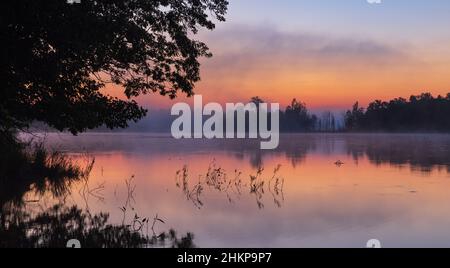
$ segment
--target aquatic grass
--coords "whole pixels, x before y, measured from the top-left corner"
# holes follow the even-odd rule
[[[174,230],[157,234],[157,225],[166,223],[157,214],[153,219],[140,217],[134,210],[135,201],[134,196],[136,188],[133,176],[125,181],[127,196],[123,207],[124,215],[123,224],[109,224],[109,214],[104,212],[92,214],[89,209],[90,197],[94,197],[99,201],[105,201],[103,194],[106,184],[102,183],[92,187],[89,182],[89,176],[95,164],[95,159],[87,154],[74,158],[57,151],[52,152],[46,149],[43,142],[26,144],[16,143],[3,144],[4,154],[0,154],[0,248],[18,247],[23,248],[55,248],[66,247],[66,242],[71,239],[78,239],[84,247],[126,248],[131,247],[195,247],[193,234],[188,233],[180,238]],[[66,199],[71,195],[74,188],[74,183],[83,183],[78,191],[85,203],[85,209],[81,209],[76,206],[67,205]],[[52,197],[52,204],[57,203],[48,209],[43,198],[49,195]],[[130,222],[125,225],[125,218],[128,211],[133,211],[134,216]],[[37,206],[37,211],[29,208]],[[26,200],[28,196],[36,199]]]
[[[125,180],[125,186],[126,194],[124,204],[119,208],[123,214],[121,226],[136,234],[138,234],[142,239],[140,247],[146,248],[153,247],[191,248],[196,246],[193,242],[194,236],[192,233],[188,233],[184,236],[179,238],[175,230],[171,229],[167,232],[158,232],[156,227],[160,224],[167,224],[157,213],[152,219],[149,217],[142,217],[137,211],[135,207],[136,203],[135,194],[137,187],[135,183],[135,177],[133,174],[131,177]]]
[[[233,176],[228,176],[225,170],[217,165],[215,158],[209,165],[205,175],[199,175],[198,180],[192,183],[190,179],[187,165],[184,165],[182,169],[176,171],[175,178],[175,186],[180,189],[188,201],[192,202],[196,208],[201,209],[204,205],[202,199],[202,195],[206,189],[208,189],[225,194],[228,201],[232,203],[243,194],[246,188],[249,194],[255,196],[255,200],[259,209],[264,208],[263,199],[267,189],[270,192],[277,207],[281,207],[284,200],[284,179],[278,175],[282,165],[277,165],[274,169],[273,174],[267,180],[263,175],[264,167],[259,167],[254,174],[249,175],[249,179],[247,183],[242,180],[242,172],[236,169]]]
[[[72,158],[58,151],[50,151],[44,147],[43,142],[35,143],[15,143],[11,143],[1,144],[4,151],[0,156],[0,207],[11,202],[18,205],[24,203],[24,196],[32,192],[38,199],[48,192],[57,198],[64,198],[70,193],[73,183],[79,182],[88,177],[94,165],[95,159],[88,156],[85,157],[86,163],[83,164],[75,162]]]

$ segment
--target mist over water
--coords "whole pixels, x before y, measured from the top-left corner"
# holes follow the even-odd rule
[[[123,221],[124,214],[120,209],[127,195],[125,181],[132,178],[135,185],[133,210],[142,217],[153,217],[157,214],[165,223],[155,227],[161,229],[174,228],[182,233],[191,232],[195,234],[195,243],[200,247],[363,247],[369,238],[377,238],[387,247],[450,246],[450,218],[447,213],[450,209],[450,135],[368,134],[303,134],[281,135],[279,149],[271,151],[259,151],[259,140],[176,140],[163,134],[92,134],[77,136],[49,134],[46,138],[48,147],[66,152],[77,160],[87,153],[96,159],[89,181],[91,188],[102,185],[101,199],[92,197],[87,200],[80,195],[76,184],[68,201],[82,207],[88,205],[91,211],[107,211],[111,214],[110,221],[119,224]]]

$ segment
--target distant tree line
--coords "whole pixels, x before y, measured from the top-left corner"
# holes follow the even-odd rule
[[[331,111],[325,111],[313,113],[307,109],[306,104],[294,98],[286,108],[280,111],[280,131],[284,133],[319,132],[341,132],[345,131],[350,132],[366,131],[389,132],[416,132],[420,131],[431,132],[450,132],[450,92],[446,97],[440,96],[434,97],[429,93],[424,93],[417,96],[411,96],[408,100],[403,98],[398,98],[388,101],[383,101],[377,100],[369,104],[367,108],[361,107],[357,101],[351,109],[342,114],[338,114]],[[173,117],[164,110],[150,112],[152,116],[145,118],[142,122],[135,124],[131,124],[129,128],[123,131],[130,132],[170,132],[170,128]],[[258,97],[254,97],[249,100],[257,105],[266,102]],[[106,127],[95,129],[94,131],[109,131]],[[41,125],[35,124],[36,129],[46,129]],[[249,130],[248,119],[246,122],[246,129]],[[208,119],[204,116],[204,120]]]
[[[319,116],[310,112],[307,108],[306,104],[294,98],[291,102],[291,104],[287,106],[285,110],[280,110],[280,131],[285,133],[306,132],[334,132],[340,130],[342,130],[333,112],[329,111],[325,111]],[[265,103],[265,101],[258,97],[254,97],[250,100],[257,105],[261,103]],[[269,124],[270,127],[270,121]]]
[[[306,104],[294,98],[291,102],[285,109],[280,111],[280,131],[285,133],[308,132],[334,132],[343,130],[343,119],[338,120],[332,111],[325,111],[319,114],[312,114],[307,108]],[[153,110],[148,117],[144,118],[141,122],[135,123],[131,123],[127,129],[121,130],[114,130],[114,132],[149,132],[166,133],[171,131],[171,124],[174,119],[167,110]],[[266,102],[259,97],[252,97],[249,101],[258,105]],[[104,126],[93,131],[107,132],[112,131],[105,127]],[[35,123],[34,127],[39,130],[46,129],[44,125]],[[249,130],[249,123],[246,119],[246,130]],[[226,121],[224,123],[223,129],[226,129]],[[203,117],[203,121],[207,119],[207,117]],[[271,126],[271,122],[269,120],[269,127]],[[237,118],[235,114],[235,123]]]
[[[403,131],[430,131],[445,132],[450,131],[450,92],[446,97],[440,96],[434,97],[429,93],[424,93],[417,96],[412,96],[407,100],[403,98],[397,98],[387,102],[378,100],[370,103],[366,109],[360,107],[358,103],[355,103],[352,109],[346,112],[344,120],[346,131],[386,131],[390,132]]]
[[[318,116],[309,112],[305,104],[301,102],[296,99],[293,99],[290,105],[286,107],[285,111],[280,111],[280,130],[283,132],[310,132],[314,131],[333,132],[339,130],[339,126],[334,114],[332,112],[328,111],[323,112],[321,116]]]

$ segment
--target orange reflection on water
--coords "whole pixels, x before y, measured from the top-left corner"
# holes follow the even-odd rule
[[[263,152],[228,144],[201,145],[175,144],[173,140],[165,138],[122,137],[126,146],[122,148],[117,141],[113,142],[119,149],[106,147],[93,152],[96,162],[89,184],[94,187],[105,182],[104,203],[90,199],[90,210],[110,211],[112,221],[120,222],[123,216],[120,208],[126,198],[125,180],[134,175],[135,190],[132,217],[134,213],[150,218],[157,214],[167,222],[157,227],[162,229],[173,227],[181,232],[190,231],[195,233],[198,246],[248,247],[361,246],[369,239],[375,237],[382,240],[386,246],[406,246],[447,245],[450,240],[449,224],[450,198],[448,194],[450,187],[450,176],[445,164],[447,160],[444,155],[436,155],[423,151],[424,158],[410,151],[411,147],[403,146],[403,150],[395,149],[397,153],[387,152],[395,144],[402,145],[400,140],[414,139],[418,149],[424,142],[432,151],[434,144],[422,137],[383,136],[367,137],[352,137],[343,135],[317,136],[308,135],[281,139],[290,141],[288,145],[282,143],[279,151]],[[232,191],[230,195],[203,184],[204,188],[200,198],[203,205],[199,208],[176,185],[176,172],[186,166],[190,190],[204,179],[211,163],[223,169],[231,181],[234,177],[235,170],[241,171],[244,185],[240,194]],[[258,199],[250,190],[250,175],[256,174],[259,165],[265,168],[261,176],[265,182],[264,193],[259,201],[264,205],[261,209],[258,205]],[[285,179],[279,207],[267,185],[277,165],[281,165],[278,176]],[[448,144],[448,137],[437,137],[434,142],[445,152]],[[80,197],[74,197],[75,202],[82,203]],[[339,166],[334,163],[339,160],[344,163]],[[105,138],[105,144],[112,142]]]

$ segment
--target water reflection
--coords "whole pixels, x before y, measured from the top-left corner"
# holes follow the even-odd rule
[[[68,240],[76,238],[84,248],[130,248],[153,247],[180,247],[187,248],[194,247],[192,234],[188,233],[186,237],[178,238],[175,231],[171,230],[167,233],[155,234],[151,236],[144,234],[144,226],[150,224],[143,219],[135,219],[135,223],[131,229],[130,226],[109,224],[109,214],[101,213],[93,215],[87,211],[80,209],[75,206],[70,207],[59,204],[34,215],[22,207],[12,206],[4,206],[0,215],[0,248],[65,248]],[[139,221],[140,227],[136,227],[138,224]]]
[[[284,179],[278,175],[282,165],[277,165],[274,169],[272,174],[267,177],[263,174],[265,168],[261,167],[257,168],[254,175],[249,175],[245,180],[242,171],[235,170],[232,176],[226,173],[225,169],[218,166],[214,159],[209,166],[205,175],[199,175],[197,180],[192,184],[192,178],[189,177],[188,167],[186,166],[176,172],[176,186],[181,189],[187,200],[192,202],[194,206],[200,209],[204,206],[202,199],[205,190],[214,190],[219,193],[226,195],[228,202],[233,203],[244,194],[247,193],[253,196],[259,209],[264,208],[263,196],[267,193],[272,196],[274,204],[280,208],[284,200]]]
[[[139,154],[157,154],[172,155],[176,157],[182,157],[187,154],[207,154],[219,151],[241,160],[246,160],[255,169],[265,165],[264,158],[275,156],[285,156],[293,167],[301,165],[309,154],[333,155],[340,154],[349,154],[356,162],[362,158],[368,158],[374,165],[387,164],[398,166],[410,165],[411,169],[423,172],[429,172],[436,168],[443,168],[450,172],[450,135],[442,134],[287,134],[281,135],[280,144],[276,150],[258,150],[259,140],[175,140],[166,135],[160,134],[156,135],[148,134],[88,134],[77,137],[73,137],[65,135],[50,135],[47,139],[55,141],[54,147],[71,152],[111,153],[120,152]]]
[[[0,156],[0,208],[6,204],[11,203],[19,206],[24,204],[24,202],[31,202],[34,200],[27,200],[26,195],[38,198],[49,192],[56,198],[63,198],[70,192],[72,184],[86,178],[90,172],[93,166],[93,160],[89,160],[88,164],[81,168],[60,153],[50,153],[39,144],[26,149],[16,143],[15,145],[2,146],[4,150]]]
[[[157,233],[167,226],[173,227],[181,233],[193,232],[197,246],[205,247],[364,247],[368,239],[377,238],[387,247],[406,246],[450,246],[450,213],[449,179],[450,139],[448,135],[328,134],[282,135],[279,149],[272,151],[260,151],[258,141],[224,140],[207,141],[189,140],[174,140],[166,136],[131,134],[116,135],[108,134],[87,134],[79,137],[48,135],[48,147],[64,151],[77,158],[87,151],[95,157],[95,165],[91,173],[87,192],[101,188],[101,199],[90,196],[89,209],[92,213],[110,212],[109,223],[117,225],[135,225],[139,230],[148,229],[142,220],[148,221],[150,236],[153,222]],[[73,195],[70,201],[82,208],[86,204],[82,195]],[[72,186],[72,192],[82,192],[82,184]],[[264,180],[264,194],[260,194],[260,184]],[[273,180],[271,172],[281,165]],[[133,178],[129,188],[124,182]]]
[[[136,212],[131,221],[126,223],[126,208],[131,207],[131,201],[124,206],[124,216],[122,224],[109,224],[109,214],[103,212],[92,214],[89,209],[89,196],[102,200],[100,193],[101,187],[89,188],[89,176],[94,166],[95,161],[91,156],[81,157],[76,161],[58,152],[50,152],[40,144],[24,146],[20,144],[3,144],[4,152],[0,158],[0,248],[14,248],[65,247],[68,240],[73,239],[78,239],[83,247],[109,248],[152,247],[194,247],[192,233],[180,238],[172,228],[169,232],[156,233],[155,228],[156,222],[165,222],[157,216],[153,219],[147,218],[140,218]],[[77,187],[87,209],[79,209],[77,204],[71,205],[66,201]],[[136,187],[131,185],[131,181],[127,181],[127,187]],[[83,157],[86,163],[81,164]],[[46,198],[51,199],[48,205]],[[129,199],[133,197],[131,192]]]
[[[386,163],[399,167],[409,165],[413,171],[427,172],[431,172],[435,169],[443,169],[450,173],[450,139],[448,135],[400,135],[377,135],[357,136],[350,139],[346,139],[346,145],[349,155],[351,155],[355,161],[363,157],[367,157],[373,164],[378,165]]]

